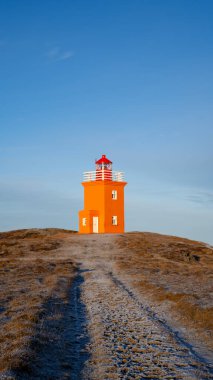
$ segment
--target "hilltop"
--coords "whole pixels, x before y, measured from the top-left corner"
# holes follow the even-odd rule
[[[20,230],[0,233],[0,378],[14,379],[41,378],[64,379],[73,378],[98,379],[134,378],[147,377],[166,378],[171,375],[180,378],[200,378],[198,372],[205,378],[211,378],[210,355],[212,348],[212,320],[213,300],[212,296],[213,268],[213,248],[203,243],[181,238],[151,233],[138,232],[115,235],[78,235],[72,230],[48,229],[38,229]],[[193,373],[195,367],[198,371],[196,377]]]

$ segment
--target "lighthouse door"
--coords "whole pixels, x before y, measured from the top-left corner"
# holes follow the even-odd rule
[[[93,233],[98,233],[98,217],[93,217]]]

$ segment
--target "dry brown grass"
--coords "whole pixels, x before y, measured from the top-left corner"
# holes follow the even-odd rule
[[[151,299],[166,311],[171,311],[174,317],[187,328],[191,327],[210,346],[212,346],[213,317],[213,249],[202,243],[172,236],[167,236],[151,233],[129,233],[119,237],[117,241],[118,245],[121,249],[121,253],[116,257],[116,266],[118,271],[123,271],[130,279],[133,285],[148,298]]]
[[[66,301],[67,293],[74,275],[75,268],[72,261],[69,256],[60,258],[60,247],[66,243],[66,238],[70,236],[70,232],[64,230],[52,229],[34,230],[22,230],[3,233],[0,233],[0,374],[6,371],[11,370],[20,369],[29,365],[33,358],[33,351],[31,345],[31,341],[36,332],[42,316],[44,306],[48,299],[53,297],[56,299]],[[52,313],[51,318],[60,318]]]

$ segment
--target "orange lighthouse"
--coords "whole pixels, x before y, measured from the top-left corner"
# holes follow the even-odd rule
[[[104,154],[100,159],[95,162],[96,166],[96,171],[84,172],[84,179],[82,183],[84,190],[84,210],[79,211],[79,233],[124,233],[124,188],[127,183],[124,180],[124,173],[112,171],[112,163]]]

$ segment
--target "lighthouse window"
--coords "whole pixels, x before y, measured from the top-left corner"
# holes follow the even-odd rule
[[[117,191],[116,190],[112,190],[112,199],[117,200]]]
[[[112,225],[117,225],[117,216],[112,216]]]
[[[87,219],[86,218],[82,218],[82,225],[85,226],[86,226]]]

